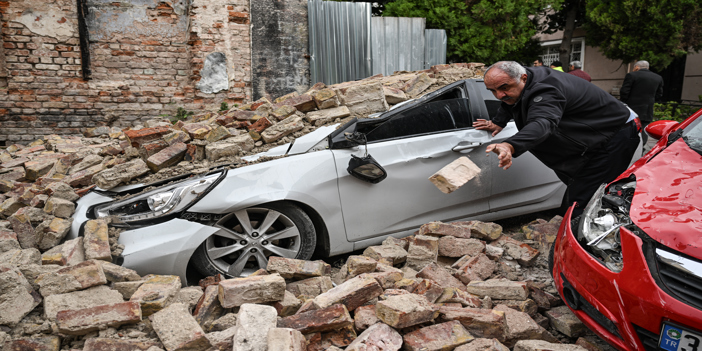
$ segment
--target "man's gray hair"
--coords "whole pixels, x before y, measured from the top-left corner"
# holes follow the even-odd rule
[[[513,61],[500,61],[487,68],[484,74],[485,76],[491,69],[495,68],[505,73],[516,81],[519,81],[522,75],[526,73],[526,69],[522,65],[517,62]]]
[[[641,69],[649,69],[649,64],[648,62],[644,60],[640,60],[635,63],[635,67],[639,67]]]
[[[577,61],[574,61],[570,62],[570,66],[571,64],[574,68],[575,69],[580,69],[582,68],[582,64],[581,62],[576,60]]]

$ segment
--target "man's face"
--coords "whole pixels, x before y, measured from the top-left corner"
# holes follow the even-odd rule
[[[533,64],[534,67],[544,66],[542,65],[544,64],[538,61],[534,61]]]
[[[569,68],[570,71],[574,70],[574,68],[575,70],[574,65],[570,65]]]
[[[527,79],[527,74],[523,74],[518,81],[516,81],[501,70],[496,68],[490,70],[484,79],[485,84],[487,89],[492,92],[495,97],[509,105],[515,104],[518,100],[525,86]]]

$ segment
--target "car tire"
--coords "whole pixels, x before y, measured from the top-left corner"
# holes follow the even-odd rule
[[[220,231],[206,239],[196,250],[191,259],[191,264],[200,278],[220,274],[228,278],[246,276],[260,269],[266,269],[269,256],[277,256],[305,260],[311,258],[316,246],[316,233],[312,220],[302,209],[290,203],[281,202],[262,205],[239,210],[226,215],[210,225],[220,228]],[[264,232],[258,233],[263,228]]]

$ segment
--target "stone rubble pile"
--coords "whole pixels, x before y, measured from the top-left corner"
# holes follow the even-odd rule
[[[561,303],[546,272],[543,252],[502,232],[498,224],[481,222],[427,223],[416,235],[402,239],[388,238],[382,245],[369,247],[359,256],[350,256],[338,272],[322,261],[304,261],[272,257],[267,268],[245,278],[210,277],[194,287],[183,287],[178,276],[140,275],[111,261],[124,248],[118,244],[119,231],[103,219],[86,222],[83,237],[63,241],[72,224],[76,200],[96,186],[106,189],[122,184],[245,162],[239,158],[288,142],[317,127],[351,117],[362,118],[460,79],[480,77],[481,64],[438,65],[427,71],[403,72],[325,87],[319,83],[303,95],[292,94],[271,101],[264,99],[226,111],[202,113],[175,124],[157,120],[122,131],[104,127],[87,130],[85,138],[51,135],[27,145],[11,145],[0,153],[0,347],[4,350],[363,350],[565,350],[598,349],[583,338],[577,339],[580,346],[560,343],[554,335],[575,338],[587,332],[584,326]],[[558,226],[558,219],[550,222],[536,221],[523,228],[527,239],[538,248],[548,248]],[[543,273],[543,278],[526,280],[523,271],[530,266]]]
[[[556,350],[600,350],[596,343],[582,337],[588,330],[558,298],[547,271],[543,253],[549,246],[547,238],[543,245],[538,241],[554,234],[561,220],[557,215],[552,221],[536,220],[522,229],[530,239],[517,240],[496,224],[476,221],[446,223],[434,222],[423,225],[415,235],[401,239],[389,237],[380,245],[366,248],[361,255],[350,255],[339,270],[324,262],[271,257],[267,267],[245,278],[207,277],[198,286],[182,287],[178,276],[150,275],[140,276],[134,271],[111,263],[109,255],[99,256],[109,247],[106,220],[91,220],[86,226],[86,237],[67,242],[41,255],[34,249],[21,250],[16,236],[8,232],[0,234],[2,264],[0,270],[0,343],[4,350],[169,350],[288,350],[293,351],[350,350]],[[539,270],[528,281],[526,270]],[[578,338],[575,344],[561,342],[558,338],[569,340]]]

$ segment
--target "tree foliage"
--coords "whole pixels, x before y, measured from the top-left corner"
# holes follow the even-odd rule
[[[611,59],[629,62],[642,59],[648,61],[652,66],[661,69],[667,66],[676,58],[686,54],[689,50],[698,51],[702,48],[702,2],[698,0],[668,0],[664,1],[646,0],[587,0],[586,8],[587,20],[584,26],[587,33],[586,38],[589,45],[599,46],[605,56]]]
[[[447,53],[449,62],[478,62],[491,63],[501,60],[514,60],[529,63],[539,53],[540,47],[532,37],[537,33],[539,13],[548,6],[560,6],[562,0],[396,0],[385,4],[384,16],[415,17],[426,17],[427,29],[445,29],[448,38]]]

